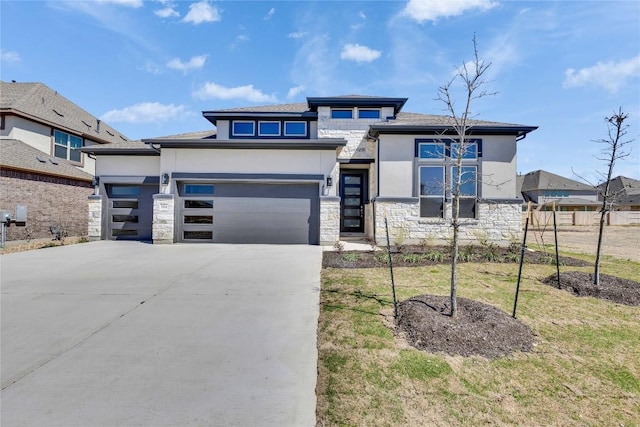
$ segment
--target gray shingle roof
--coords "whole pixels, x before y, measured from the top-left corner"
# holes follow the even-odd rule
[[[138,140],[136,141],[125,141],[102,145],[95,145],[84,147],[80,150],[85,153],[108,154],[137,154],[158,155],[160,154],[148,144]]]
[[[524,175],[521,192],[525,192],[539,190],[567,190],[590,191],[596,193],[593,187],[589,185],[542,170],[537,170]]]
[[[268,105],[245,107],[222,109],[213,110],[216,112],[232,113],[236,112],[257,113],[303,113],[309,111],[308,103],[290,103],[288,104],[280,104]]]
[[[109,143],[129,140],[125,136],[107,124],[103,122],[42,83],[18,83],[1,81],[0,86],[0,111],[21,115],[57,128],[79,134],[92,140],[102,143]]]
[[[35,148],[19,140],[0,138],[0,165],[4,168],[21,170],[35,172],[47,175],[51,175],[88,181],[92,180],[93,176],[76,167],[68,161],[50,156]]]

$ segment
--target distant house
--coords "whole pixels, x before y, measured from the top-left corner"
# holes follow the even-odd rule
[[[526,208],[527,204],[531,202],[534,209],[539,210],[547,211],[552,209],[555,204],[557,211],[595,211],[599,208],[598,197],[598,192],[592,186],[542,170],[537,170],[518,177],[518,182],[520,186],[520,191]]]
[[[617,177],[612,179],[609,188],[609,193],[615,195],[612,199],[612,209],[622,211],[640,211],[640,181],[622,176]],[[598,187],[600,191],[604,191],[604,184],[600,184]],[[598,200],[602,200],[601,194]]]
[[[7,240],[52,236],[51,228],[64,228],[69,235],[86,235],[88,214],[86,200],[93,192],[92,180],[95,169],[95,160],[80,150],[84,147],[127,141],[126,137],[42,83],[0,82],[0,210],[14,212],[17,205],[27,206],[27,222],[25,227],[8,227]]]
[[[402,112],[407,98],[350,95],[333,97],[309,97],[305,103],[224,109],[203,112],[203,116],[216,128],[206,133],[84,147],[82,151],[96,156],[96,175],[99,179],[98,194],[89,197],[89,238],[94,239],[124,239],[151,240],[155,243],[197,242],[333,244],[343,237],[354,236],[382,243],[386,240],[385,221],[389,224],[391,241],[417,242],[423,239],[446,240],[451,237],[452,183],[459,140],[448,117]],[[521,202],[516,193],[516,143],[537,127],[485,121],[473,121],[469,149],[462,153],[464,181],[461,191],[461,217],[465,218],[461,238],[470,241],[480,237],[498,243],[521,233]]]

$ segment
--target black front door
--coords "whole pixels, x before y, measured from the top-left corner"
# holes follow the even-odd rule
[[[366,171],[342,171],[340,177],[341,215],[341,232],[350,233],[348,232],[359,233],[364,232],[364,206],[366,198]]]

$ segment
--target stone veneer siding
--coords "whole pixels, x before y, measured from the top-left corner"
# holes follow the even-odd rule
[[[421,218],[419,214],[419,200],[404,199],[400,200],[375,200],[376,237],[377,244],[386,244],[386,239],[384,218],[387,217],[389,226],[389,236],[392,243],[399,242],[406,244],[418,243],[425,241],[440,244],[449,242],[453,234],[449,219]],[[461,244],[476,243],[482,240],[504,246],[509,244],[515,239],[519,240],[522,234],[521,215],[521,203],[505,203],[486,201],[478,203],[478,219],[460,219]],[[451,203],[447,203],[445,215],[450,218],[452,214],[451,209]]]
[[[90,195],[88,203],[88,238],[92,241],[100,240],[102,235],[102,196],[98,195]]]
[[[153,213],[152,236],[154,244],[170,243],[174,243],[174,221],[175,223],[174,206],[175,202],[173,194],[157,194],[153,196]]]
[[[320,200],[320,245],[332,245],[339,240],[340,232],[340,198],[336,197],[322,197]]]
[[[28,239],[30,232],[30,238],[54,238],[48,227],[62,225],[68,236],[87,236],[88,211],[87,198],[94,192],[91,182],[24,171],[20,171],[2,168],[0,172],[0,210],[9,211],[14,217],[16,205],[27,206],[27,221],[25,227],[12,224],[7,228],[6,241]]]

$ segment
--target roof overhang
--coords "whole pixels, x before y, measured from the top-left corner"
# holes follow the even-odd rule
[[[395,116],[402,108],[409,98],[366,97],[349,96],[345,97],[307,97],[307,102],[311,111],[317,111],[318,106],[333,107],[356,107],[360,108],[393,107]]]
[[[127,148],[109,147],[109,144],[101,146],[95,146],[83,147],[80,151],[90,154],[97,155],[105,156],[112,155],[121,155],[144,156],[158,156],[161,154],[156,150],[149,146],[137,148]]]
[[[375,136],[382,134],[418,134],[439,135],[458,136],[457,132],[452,126],[444,125],[395,125],[375,124],[370,126],[370,133]],[[537,129],[537,126],[495,126],[480,125],[468,127],[468,135],[472,136],[485,135],[514,135],[518,137],[524,136],[530,132]]]
[[[202,111],[203,118],[204,117],[215,126],[217,126],[217,120],[258,120],[263,119],[276,120],[297,119],[312,120],[317,118],[317,113],[308,111],[301,112],[255,111]]]
[[[345,146],[348,141],[338,138],[325,138],[321,139],[302,139],[280,140],[248,139],[240,139],[222,140],[210,139],[206,140],[200,139],[146,139],[142,142],[163,148],[178,148],[201,149],[267,149],[290,150],[330,150]]]

